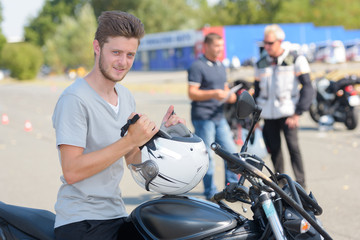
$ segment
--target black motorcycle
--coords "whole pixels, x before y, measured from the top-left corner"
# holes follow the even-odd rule
[[[249,93],[244,91],[238,100],[237,117],[243,119],[252,114],[252,124],[248,135],[239,153],[233,154],[225,151],[215,142],[211,146],[215,153],[227,161],[229,168],[235,173],[242,175],[238,183],[231,183],[222,191],[213,196],[212,201],[208,201],[183,195],[179,196],[162,196],[143,203],[133,210],[127,219],[133,222],[139,233],[146,239],[245,239],[249,240],[282,239],[332,239],[315,217],[322,214],[322,210],[311,191],[308,195],[304,189],[287,175],[283,174],[273,174],[269,168],[265,165],[264,161],[255,155],[247,152],[247,148],[251,133],[260,117],[261,109],[257,106]],[[45,210],[32,209],[0,203],[0,239],[4,240],[15,239],[54,239],[53,229],[54,221],[54,214]],[[224,200],[232,203],[237,202],[250,205],[253,215],[252,219],[246,218],[226,205]],[[264,166],[269,173],[270,177],[263,173]]]
[[[355,84],[360,84],[360,79],[355,76],[349,76],[336,81],[330,80],[326,78],[319,78],[314,81],[314,87],[316,90],[316,95],[310,107],[309,112],[312,119],[321,125],[331,126],[335,122],[344,123],[348,130],[352,130],[356,128],[358,124],[358,113],[356,107],[360,105],[360,97],[354,87]]]

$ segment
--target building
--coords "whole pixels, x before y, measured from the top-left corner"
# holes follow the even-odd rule
[[[133,70],[142,71],[162,71],[187,70],[192,63],[202,52],[202,42],[205,35],[210,32],[215,32],[223,36],[225,43],[224,53],[221,58],[227,66],[231,67],[231,62],[235,60],[240,62],[243,65],[250,65],[260,57],[260,44],[262,41],[264,28],[268,24],[257,24],[255,25],[237,25],[227,26],[205,27],[199,30],[193,30],[175,31],[151,34],[147,34],[142,40],[133,66]],[[316,45],[337,40],[344,42],[357,39],[360,39],[360,30],[346,30],[341,26],[317,27],[310,23],[289,23],[287,24],[279,24],[284,30],[286,34],[285,40],[293,43],[302,54],[308,55],[310,60],[311,56],[315,55]]]

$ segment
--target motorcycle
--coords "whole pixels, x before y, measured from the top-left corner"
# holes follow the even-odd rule
[[[230,183],[221,191],[215,194],[210,201],[183,195],[164,195],[142,203],[132,211],[128,218],[144,239],[262,239],[274,239],[278,240],[291,239],[332,239],[322,226],[316,217],[322,214],[322,209],[312,193],[307,194],[302,187],[285,174],[273,174],[262,159],[253,154],[246,152],[250,136],[260,118],[261,108],[257,106],[249,93],[245,91],[241,95],[237,104],[237,117],[243,119],[252,114],[252,123],[249,132],[239,153],[230,153],[226,151],[217,143],[210,145],[213,151],[228,162],[229,169],[237,174],[242,174],[238,182]],[[32,209],[0,203],[0,236],[1,240],[16,239],[53,239],[54,213],[38,209]],[[225,201],[232,203],[250,204],[253,215],[252,219],[245,217],[228,206]],[[146,189],[148,190],[157,174],[156,170],[154,175],[150,176],[146,182]],[[270,173],[270,178],[263,172],[264,168]]]
[[[326,78],[319,78],[314,81],[314,89],[316,89],[316,95],[310,107],[309,112],[312,119],[321,126],[330,127],[336,122],[344,123],[348,130],[352,130],[356,128],[358,124],[358,113],[356,107],[360,105],[360,97],[354,87],[355,84],[360,84],[360,79],[353,75],[341,79],[337,81],[333,81]]]

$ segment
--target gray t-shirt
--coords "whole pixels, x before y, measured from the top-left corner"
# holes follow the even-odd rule
[[[76,146],[84,148],[84,154],[102,149],[120,139],[121,128],[127,121],[130,114],[135,111],[135,102],[133,97],[129,90],[117,83],[115,89],[119,97],[119,112],[116,114],[106,101],[95,92],[85,80],[80,78],[78,79],[63,92],[56,105],[53,115],[53,126],[56,131],[56,142],[57,146],[64,144]],[[56,204],[55,205],[56,216],[55,227],[84,220],[99,220],[119,218],[127,215],[119,186],[119,184],[124,172],[123,159],[121,158],[109,167],[93,176],[71,185],[67,184],[62,175],[61,177],[62,185],[59,190]]]

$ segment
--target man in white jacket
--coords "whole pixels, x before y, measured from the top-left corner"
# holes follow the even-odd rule
[[[283,131],[287,144],[296,181],[305,187],[305,176],[303,163],[298,141],[298,133],[299,119],[302,113],[308,110],[312,101],[314,94],[310,78],[310,67],[305,57],[296,55],[281,45],[286,36],[284,32],[278,25],[274,24],[265,27],[263,44],[266,52],[256,64],[255,69],[255,92],[254,97],[259,105],[263,110],[261,115],[264,120],[264,126],[263,131],[264,139],[271,157],[276,172],[284,173],[284,163],[281,148],[281,131]],[[299,91],[299,84],[303,87]]]

